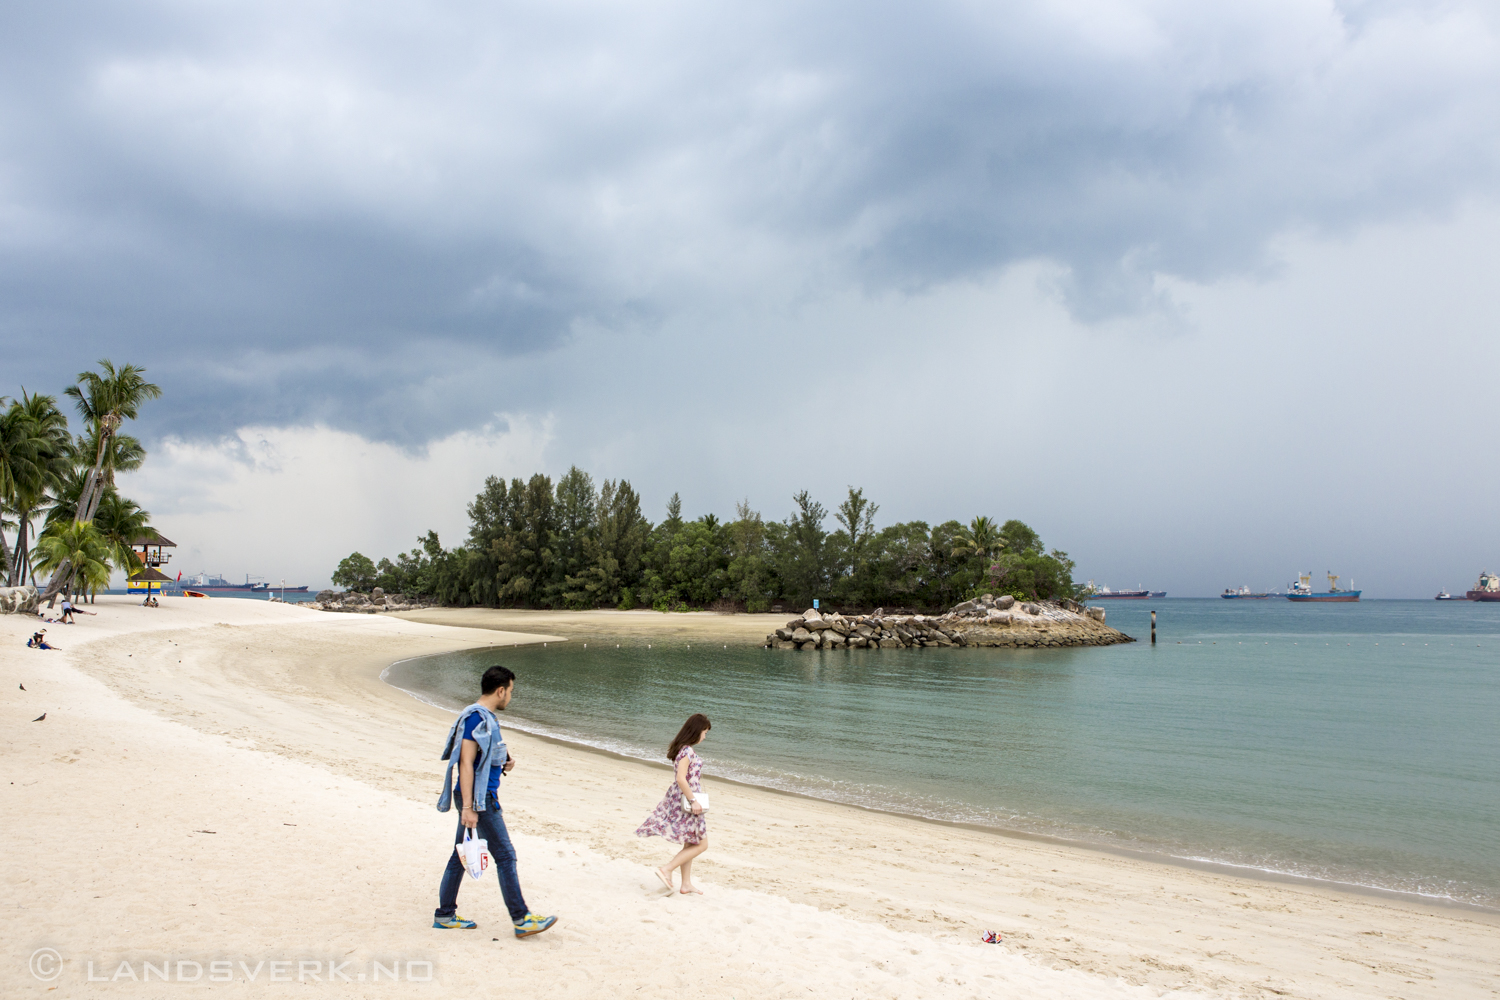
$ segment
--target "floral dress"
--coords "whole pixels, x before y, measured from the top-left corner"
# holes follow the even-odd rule
[[[659,836],[677,844],[697,844],[706,836],[706,814],[694,815],[687,806],[675,779],[675,764],[685,757],[689,760],[686,781],[695,794],[701,792],[700,776],[703,763],[691,746],[684,746],[679,752],[674,763],[674,778],[664,798],[635,832],[640,837]]]

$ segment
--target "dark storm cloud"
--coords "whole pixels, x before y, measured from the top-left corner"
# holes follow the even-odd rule
[[[1291,229],[1334,230],[1448,207],[1494,190],[1497,59],[1493,17],[1480,4],[1127,3],[640,5],[159,4],[23,7],[0,16],[0,335],[30,384],[57,386],[99,354],[143,362],[172,391],[171,427],[215,434],[252,420],[325,423],[411,444],[485,419],[497,407],[546,406],[556,390],[513,375],[514,359],[566,345],[578,329],[644,329],[690,305],[702,315],[847,287],[914,289],[1041,257],[1067,268],[1059,287],[1077,317],[1095,320],[1159,307],[1158,275],[1204,280],[1263,267],[1266,241]]]

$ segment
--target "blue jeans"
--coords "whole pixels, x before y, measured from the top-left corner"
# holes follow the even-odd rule
[[[487,809],[477,813],[478,819],[475,836],[485,839],[497,874],[504,901],[513,923],[522,921],[529,911],[522,894],[517,872],[516,855],[507,832],[498,798],[490,792],[486,800]],[[467,875],[465,865],[456,852],[451,852],[440,885],[440,904],[434,915],[436,919],[452,918],[456,914],[459,889]],[[462,843],[465,831],[460,818],[454,844]],[[459,804],[460,796],[455,792],[454,803]]]

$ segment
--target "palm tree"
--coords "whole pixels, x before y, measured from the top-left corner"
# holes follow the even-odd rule
[[[117,491],[110,489],[106,494],[97,511],[93,524],[109,549],[111,561],[128,577],[141,570],[143,562],[131,546],[139,539],[157,537],[157,531],[150,526],[150,514],[133,501],[119,495]]]
[[[75,385],[68,388],[65,393],[74,400],[88,430],[85,439],[95,447],[94,463],[81,493],[74,516],[76,525],[90,522],[103,496],[105,486],[113,481],[114,463],[121,457],[112,445],[123,420],[136,418],[141,402],[161,397],[161,387],[143,380],[144,369],[133,365],[126,365],[118,369],[107,359],[100,359],[99,366],[102,373],[81,372]],[[48,600],[54,600],[68,574],[66,565],[58,565],[44,595]]]
[[[67,417],[57,408],[55,396],[27,393],[23,390],[22,398],[14,402],[7,414],[30,422],[32,434],[38,446],[36,457],[29,474],[16,479],[12,493],[4,503],[5,509],[16,516],[17,536],[15,559],[10,568],[8,586],[17,586],[25,582],[30,562],[28,538],[32,520],[53,503],[53,495],[73,466],[73,446],[67,427]]]
[[[109,546],[90,521],[75,521],[46,531],[39,537],[32,554],[38,569],[43,572],[52,571],[59,590],[71,597],[76,583],[80,592],[107,585],[111,574]]]
[[[1005,546],[999,527],[989,516],[977,516],[961,533],[961,546],[963,550],[985,560],[986,568]]]
[[[18,513],[20,493],[33,491],[44,480],[48,465],[47,442],[21,401],[9,401],[10,405],[0,411],[0,510]],[[8,582],[13,577],[18,567],[5,540],[3,527],[0,527],[0,571]],[[18,545],[24,545],[24,540],[18,529]],[[0,398],[0,407],[8,401]]]

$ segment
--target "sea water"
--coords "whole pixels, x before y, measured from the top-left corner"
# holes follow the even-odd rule
[[[1486,907],[1500,907],[1500,603],[1389,601],[1316,605],[1217,599],[1109,603],[1108,622],[1142,641],[1113,647],[1045,650],[950,649],[793,651],[640,639],[481,650],[403,661],[387,671],[390,682],[452,709],[472,701],[484,666],[503,662],[520,677],[508,725],[644,759],[663,759],[667,744],[689,713],[706,712],[714,726],[702,750],[710,774],[877,809],[1393,892]],[[1159,612],[1159,645],[1148,643],[1151,608]]]

